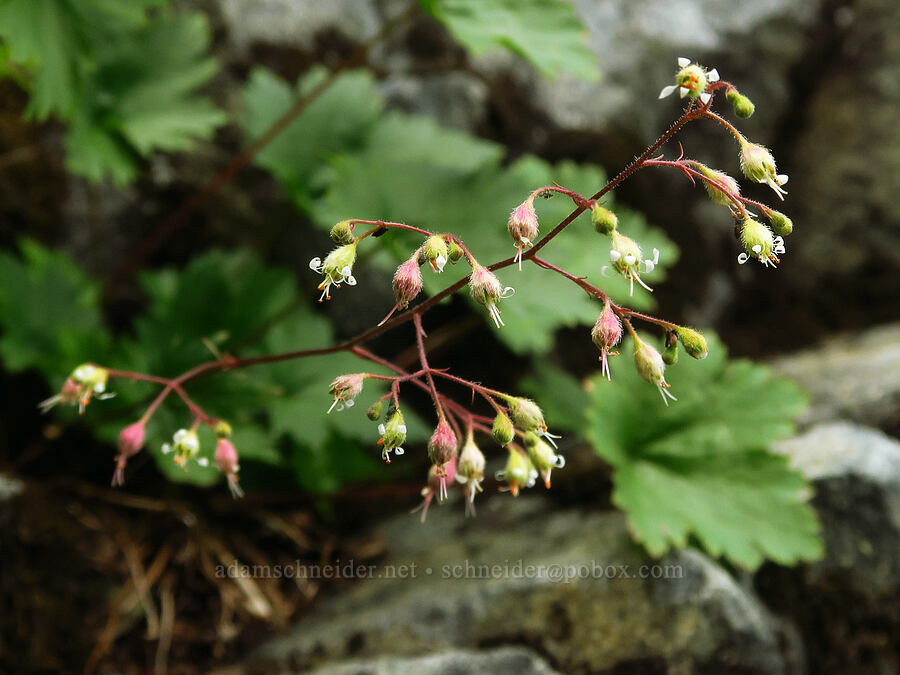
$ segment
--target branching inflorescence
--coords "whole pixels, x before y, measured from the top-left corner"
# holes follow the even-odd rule
[[[776,266],[785,250],[783,238],[793,230],[790,218],[766,205],[742,196],[735,178],[683,156],[668,161],[656,153],[691,120],[710,120],[728,130],[740,145],[740,168],[748,180],[769,185],[782,200],[787,176],[777,173],[773,157],[765,147],[749,142],[732,124],[711,110],[717,92],[723,92],[739,118],[750,117],[755,106],[731,84],[721,80],[718,73],[681,57],[674,84],[663,88],[660,99],[676,91],[689,102],[682,114],[662,136],[590,198],[558,185],[539,187],[512,211],[507,224],[516,255],[489,265],[482,264],[459,237],[392,221],[349,219],[334,225],[330,235],[337,245],[324,259],[314,258],[308,266],[322,277],[320,303],[343,285],[356,285],[353,270],[358,247],[368,238],[394,228],[422,235],[422,242],[396,270],[392,284],[396,302],[382,321],[363,333],[333,346],[246,358],[228,356],[204,363],[173,378],[111,369],[84,363],[73,371],[58,394],[40,405],[46,409],[58,403],[75,404],[82,413],[92,397],[106,398],[108,381],[118,378],[147,381],[163,387],[141,418],[121,431],[113,485],[123,484],[126,461],[144,447],[146,426],[162,402],[173,393],[183,401],[193,421],[189,427],[177,430],[163,449],[182,467],[199,458],[198,426],[208,424],[217,436],[215,460],[235,496],[240,496],[238,455],[228,423],[207,414],[188,396],[185,386],[196,377],[233,369],[343,351],[387,368],[393,376],[362,372],[336,376],[328,392],[332,399],[328,413],[352,406],[363,391],[366,380],[384,380],[391,389],[368,408],[367,417],[377,424],[383,461],[402,455],[407,433],[400,397],[401,388],[410,385],[425,391],[432,400],[437,424],[427,446],[431,467],[423,490],[422,519],[435,496],[442,502],[454,482],[462,485],[469,514],[474,512],[474,498],[482,489],[486,460],[475,440],[476,435],[489,436],[507,451],[505,468],[495,476],[513,496],[541,479],[549,489],[552,471],[565,465],[540,408],[533,400],[486,387],[429,365],[422,316],[437,303],[467,285],[474,301],[483,306],[499,329],[503,326],[501,306],[515,291],[503,286],[493,271],[527,262],[565,277],[603,304],[590,336],[599,349],[602,373],[611,379],[610,360],[626,329],[632,339],[635,368],[642,378],[658,388],[664,404],[677,400],[665,379],[665,367],[675,363],[680,344],[691,357],[701,359],[707,355],[707,343],[701,332],[615,304],[604,291],[537,254],[584,211],[590,211],[595,231],[609,240],[609,264],[598,270],[602,276],[616,274],[649,290],[641,275],[654,269],[660,252],[647,256],[638,243],[620,231],[617,215],[603,206],[602,197],[645,166],[676,168],[695,184],[700,180],[713,202],[726,208],[735,219],[741,248],[737,262],[757,261],[765,266]],[[414,326],[419,365],[411,373],[363,348],[364,343],[411,320]],[[540,239],[535,197],[559,193],[573,201],[576,209]],[[423,288],[422,268],[427,265],[435,274],[459,262],[472,270],[465,278],[413,306]],[[493,415],[483,416],[439,390],[438,382],[464,387],[487,403]],[[638,335],[631,321],[651,323],[663,331],[663,352]],[[769,222],[768,226],[756,219],[756,212]]]

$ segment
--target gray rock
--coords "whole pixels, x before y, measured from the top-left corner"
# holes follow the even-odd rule
[[[807,583],[818,586],[840,574],[842,591],[851,590],[870,598],[888,599],[900,589],[900,443],[878,431],[846,423],[832,423],[815,427],[799,437],[779,443],[775,449],[789,456],[793,465],[814,481],[816,492],[814,503],[823,525],[826,548],[825,559],[808,567]]]
[[[811,394],[811,404],[800,420],[803,424],[844,419],[887,429],[895,428],[900,422],[900,324],[891,324],[860,333],[831,339],[818,347],[775,359],[770,363],[774,371],[793,380]]]
[[[688,550],[655,562],[631,541],[623,514],[551,510],[543,497],[529,496],[516,500],[496,496],[482,502],[477,520],[465,521],[460,504],[434,508],[425,527],[407,515],[390,521],[382,528],[390,555],[373,573],[322,605],[289,634],[264,646],[250,659],[247,667],[275,671],[289,667],[297,672],[346,659],[420,655],[446,649],[518,644],[532,648],[564,672],[599,671],[619,666],[644,667],[664,665],[672,672],[735,668],[771,673],[786,672],[779,648],[779,628],[758,601],[719,566],[700,553]]]
[[[395,657],[383,657],[348,661],[325,666],[313,671],[313,675],[467,675],[471,673],[489,673],[497,675],[552,675],[556,672],[543,659],[527,649],[514,647],[503,647],[498,649],[487,651],[455,650],[411,658]]]

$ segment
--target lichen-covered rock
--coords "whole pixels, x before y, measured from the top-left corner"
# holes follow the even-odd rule
[[[699,552],[686,551],[655,562],[631,542],[623,514],[551,510],[544,498],[533,496],[516,500],[501,497],[484,500],[476,520],[464,521],[459,504],[434,508],[425,527],[405,514],[383,527],[390,556],[375,573],[383,575],[401,565],[416,565],[408,578],[372,578],[358,581],[297,625],[291,633],[262,647],[246,666],[274,672],[289,666],[296,672],[345,659],[419,655],[447,649],[516,644],[531,647],[564,672],[601,671],[618,667],[667,667],[672,672],[742,668],[749,672],[779,673],[787,670],[779,649],[779,628],[760,604],[723,569]]]

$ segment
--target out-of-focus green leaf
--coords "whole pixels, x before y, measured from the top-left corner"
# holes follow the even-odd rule
[[[419,0],[422,7],[445,25],[459,42],[476,54],[497,48],[505,48],[532,63],[539,70],[552,78],[567,73],[583,79],[595,79],[599,74],[595,56],[587,44],[587,31],[571,3],[560,0]]]
[[[591,381],[593,393],[588,409],[588,437],[598,453],[615,467],[613,501],[627,512],[633,533],[653,555],[662,555],[672,546],[681,547],[694,535],[708,552],[753,569],[767,557],[784,564],[820,557],[822,550],[816,518],[807,501],[811,490],[802,475],[790,468],[785,458],[767,452],[768,444],[792,432],[792,419],[805,407],[805,397],[793,384],[772,377],[765,368],[745,361],[728,362],[723,345],[710,339],[709,357],[702,362],[683,357],[677,366],[668,368],[666,377],[679,400],[665,407],[656,389],[639,378],[630,362],[631,344],[622,346],[623,355],[612,362],[613,382],[597,374]]]
[[[268,145],[255,157],[255,162],[278,178],[301,209],[309,210],[311,196],[320,193],[322,179],[317,177],[327,166],[327,160],[337,153],[356,150],[360,147],[369,129],[382,110],[382,101],[376,89],[373,76],[368,71],[355,71],[342,74]],[[257,138],[298,101],[318,87],[327,76],[325,68],[314,68],[293,87],[271,72],[261,68],[254,70],[243,92],[244,110],[240,120],[249,138]]]
[[[0,355],[7,370],[16,371],[35,368],[52,382],[59,383],[77,364],[90,359],[104,359],[108,353],[110,340],[98,308],[98,285],[91,280],[65,255],[49,250],[34,242],[26,240],[21,243],[21,260],[8,253],[0,253]]]

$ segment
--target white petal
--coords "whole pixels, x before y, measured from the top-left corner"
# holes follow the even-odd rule
[[[353,286],[357,285],[357,280],[352,275],[348,275],[345,279],[345,281],[348,285]]]
[[[200,458],[197,460],[197,464],[202,467],[207,467],[209,463],[207,458],[203,457],[205,458]]]
[[[178,429],[173,436],[174,443],[180,443],[187,435],[187,430],[183,429]]]
[[[93,389],[95,393],[100,394],[104,392],[105,390],[105,383],[101,382],[97,382],[94,386]]]
[[[668,85],[662,89],[660,93],[658,98],[661,99],[667,97],[673,93],[677,87],[677,85]]]
[[[627,265],[631,265],[635,263],[637,259],[636,258],[633,254],[627,254],[624,259]]]
[[[166,443],[162,445],[161,450],[163,454],[167,454],[171,452],[172,448],[171,444]]]
[[[655,268],[655,264],[652,260],[648,260],[643,261],[643,262],[645,266],[645,273],[651,273]]]
[[[704,105],[708,104],[711,99],[712,95],[711,94],[707,92],[702,92],[699,97],[701,101]]]
[[[744,264],[749,260],[749,256],[745,253],[743,252],[738,255],[738,260],[739,264]]]
[[[612,262],[615,262],[619,260],[622,256],[621,252],[615,249],[611,249],[610,252],[610,258]]]
[[[377,428],[379,433],[383,435],[385,432],[385,426],[382,422],[382,424],[379,424]]]
[[[683,87],[679,87],[679,94],[682,99],[686,97],[690,92],[689,88]]]
[[[397,430],[401,433],[407,433],[407,426],[405,425],[398,425]]]
[[[349,407],[353,407],[355,405],[355,401],[353,399],[349,399],[344,402],[345,406],[349,408]]]
[[[677,60],[678,65],[683,68],[691,64],[691,59],[684,57],[679,57]]]
[[[395,455],[399,456],[403,455],[405,451],[402,447],[398,447],[394,449],[394,451]]]
[[[707,72],[707,77],[708,81],[712,83],[716,82],[721,78],[717,70],[718,69],[713,68]]]
[[[601,267],[600,274],[605,278],[609,278],[609,274],[608,273],[609,269],[609,265],[605,265]]]
[[[786,252],[786,248],[782,245],[781,245],[773,247],[774,252],[779,255],[783,254]]]
[[[761,245],[757,244],[758,245],[754,245],[751,249],[754,253],[758,254],[760,253],[762,249]]]
[[[660,252],[657,248],[653,248],[652,253],[653,251],[653,258],[652,260],[655,266],[659,261]]]
[[[309,264],[310,269],[314,271],[318,271],[321,266],[321,259],[317,257],[311,260]]]
[[[783,246],[784,244],[784,238],[781,236],[776,236],[773,241],[774,245],[777,246]]]
[[[776,181],[778,185],[783,185],[787,183],[790,177],[786,174],[781,174],[776,176]]]
[[[341,275],[344,277],[350,277],[352,274],[352,270],[350,266],[346,266],[341,269]]]

